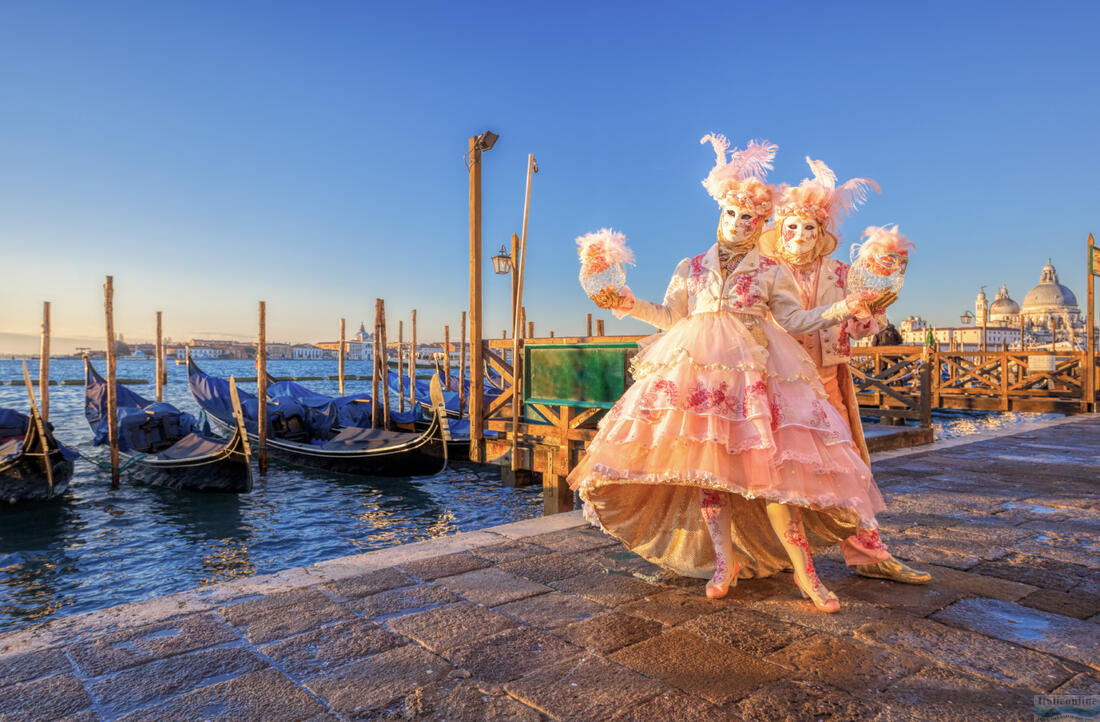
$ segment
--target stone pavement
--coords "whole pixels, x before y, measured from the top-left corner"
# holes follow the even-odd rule
[[[724,600],[706,601],[701,580],[673,577],[622,549],[613,539],[584,526],[577,512],[536,519],[242,580],[65,619],[0,636],[0,719],[123,720],[221,719],[674,720],[979,720],[1032,719],[1033,694],[1044,693],[1100,694],[1100,416],[1046,422],[1022,433],[880,456],[873,466],[890,508],[881,518],[885,538],[896,555],[933,572],[933,584],[917,587],[855,577],[832,555],[819,555],[818,570],[844,603],[840,614],[824,615],[799,598],[789,574],[741,582]]]

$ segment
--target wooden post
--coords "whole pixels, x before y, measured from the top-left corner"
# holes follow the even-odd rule
[[[603,337],[605,334],[604,320],[599,318],[596,322],[596,335],[599,337]]]
[[[470,460],[476,463],[484,462],[483,423],[483,405],[484,399],[481,380],[484,374],[482,347],[482,268],[481,167],[481,149],[477,136],[469,138],[469,237],[470,249],[469,258],[471,359],[471,386],[469,420],[470,436]]]
[[[398,382],[399,410],[404,413],[406,402],[404,387],[404,349],[403,326],[403,320],[399,320],[398,329],[398,347],[397,368]]]
[[[987,350],[987,333],[989,309],[989,305],[987,302],[984,307],[982,323],[981,344],[981,350],[983,354],[982,358],[983,364],[985,359],[984,354]]]
[[[117,490],[119,483],[119,449],[117,407],[115,334],[113,320],[113,276],[107,276],[104,287],[105,299],[105,311],[107,346],[107,408],[112,488]]]
[[[1000,358],[1001,370],[1001,409],[1005,411],[1009,410],[1009,399],[1008,395],[1009,377],[1009,360],[1006,341],[1002,339],[1002,345]]]
[[[1084,410],[1097,411],[1097,376],[1095,364],[1096,355],[1095,304],[1094,276],[1100,274],[1100,251],[1096,247],[1094,236],[1090,232],[1087,242],[1088,263],[1086,268],[1087,274],[1087,295],[1085,371],[1082,375],[1085,383],[1086,394]]]
[[[39,363],[39,382],[41,409],[40,417],[43,423],[48,423],[49,417],[49,372],[50,350],[50,302],[46,301],[43,305],[43,315],[40,358]]]
[[[592,313],[586,313],[586,337],[591,337],[593,332],[593,318]]]
[[[267,450],[266,446],[268,429],[267,406],[266,336],[266,301],[260,301],[258,305],[258,340],[256,365],[257,369],[257,395],[258,407],[257,411],[258,459],[259,472],[262,477],[267,474]]]
[[[340,332],[339,336],[338,357],[338,378],[339,396],[345,396],[345,362],[346,348],[345,344],[346,324],[346,320],[341,317],[339,326]]]
[[[163,401],[163,392],[165,363],[162,332],[162,312],[157,310],[156,315],[156,349],[155,347],[156,359],[155,369],[156,375],[156,398],[158,403]]]
[[[467,335],[466,320],[467,315],[466,311],[462,311],[460,325],[460,356],[459,379],[459,414],[461,418],[465,406],[466,396],[466,357],[467,353],[466,342]]]
[[[380,363],[381,391],[383,402],[383,428],[389,429],[391,426],[391,418],[390,397],[388,385],[388,342],[386,330],[386,321],[384,300],[381,301],[380,342]]]
[[[412,309],[411,344],[409,359],[410,400],[411,408],[415,410],[417,401],[416,392],[416,368],[417,346],[417,310]]]
[[[533,338],[535,335],[535,325],[533,321],[529,321],[527,325],[527,331],[526,338]]]
[[[378,428],[382,420],[381,416],[382,412],[379,406],[379,388],[381,348],[380,350],[381,337],[382,299],[376,297],[374,328],[372,351],[373,362],[372,367],[372,407],[371,420],[372,428]]]
[[[442,379],[444,389],[451,392],[450,373],[450,338],[449,325],[444,325],[444,332],[443,357],[443,369],[444,379]]]

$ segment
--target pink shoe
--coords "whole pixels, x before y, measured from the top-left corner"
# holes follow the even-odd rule
[[[740,565],[734,560],[731,574],[722,582],[717,582],[713,579],[707,582],[705,590],[706,598],[711,599],[723,598],[728,592],[728,588],[736,586],[737,581],[740,570]]]
[[[840,604],[836,595],[826,589],[819,579],[814,577],[813,591],[808,590],[801,584],[795,575],[794,580],[804,598],[808,598],[818,610],[827,613],[837,613],[840,609]]]

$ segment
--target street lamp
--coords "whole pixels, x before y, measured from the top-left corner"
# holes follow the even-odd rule
[[[512,265],[512,258],[507,248],[502,244],[500,251],[491,258],[495,274],[502,275],[508,274],[513,270]]]
[[[965,325],[969,325],[974,319],[973,314],[967,309],[960,317],[960,321]]]

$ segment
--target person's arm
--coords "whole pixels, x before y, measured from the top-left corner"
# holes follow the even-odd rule
[[[789,333],[796,336],[820,330],[843,322],[854,317],[855,301],[850,297],[834,303],[807,310],[802,307],[797,283],[789,270],[780,264],[774,277],[768,304],[775,320]]]
[[[670,281],[662,305],[636,298],[628,288],[623,289],[626,302],[622,305],[612,309],[615,316],[621,318],[628,315],[643,321],[663,330],[669,329],[688,314],[688,292],[686,283],[690,266],[690,259],[684,259],[677,267]]]

